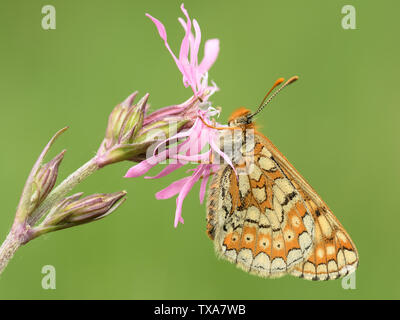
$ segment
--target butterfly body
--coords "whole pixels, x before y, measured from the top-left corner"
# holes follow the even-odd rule
[[[312,280],[322,280],[335,279],[354,271],[358,263],[357,251],[351,239],[327,206],[313,189],[271,142],[268,138],[257,131],[249,110],[242,108],[234,113],[229,120],[230,127],[239,130],[239,135],[228,134],[231,144],[240,148],[232,147],[240,154],[232,157],[233,167],[223,163],[210,184],[207,208],[207,233],[214,242],[215,249],[218,255],[248,272],[264,277],[278,277],[288,274]]]

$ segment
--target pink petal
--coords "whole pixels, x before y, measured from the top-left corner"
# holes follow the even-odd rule
[[[219,52],[219,40],[217,39],[211,39],[205,42],[205,50],[203,59],[199,66],[198,71],[201,75],[205,73],[209,70],[216,60]]]
[[[211,139],[209,143],[210,143],[211,148],[215,151],[231,166],[237,175],[236,169],[233,165],[230,159],[225,153],[221,151],[217,145],[215,143],[213,139]]]
[[[157,164],[155,163],[153,164],[151,163],[146,160],[145,160],[130,168],[127,172],[124,177],[127,178],[132,178],[141,176],[147,172],[153,167]]]
[[[177,209],[175,215],[175,216],[179,215],[178,216],[179,223],[180,221],[183,225],[184,223],[184,221],[181,215],[182,208],[181,206],[178,211],[178,207],[178,198],[176,199],[176,203]],[[175,224],[174,222],[174,226],[175,228],[177,227],[177,223]]]
[[[168,154],[168,150],[166,150],[156,155],[142,161],[129,169],[124,177],[127,178],[137,177],[141,176],[146,173],[153,167],[159,163],[167,159]]]
[[[161,200],[170,198],[174,196],[180,192],[185,184],[191,177],[186,177],[172,183],[167,187],[160,191],[156,193],[156,199]]]
[[[193,45],[194,41],[194,37],[192,33],[193,32],[190,32],[189,37],[189,41],[190,49]],[[179,17],[178,20],[181,24],[184,30],[186,31],[186,23],[183,19]]]
[[[191,64],[196,66],[197,68],[198,60],[198,55],[201,39],[201,32],[200,27],[198,23],[194,18],[193,20],[193,24],[195,32],[195,36],[193,46],[191,49]]]
[[[197,97],[198,92],[196,83],[193,71],[193,69],[189,64],[188,62],[184,64],[182,64],[182,71],[181,71],[183,75],[183,81],[185,88],[189,87],[190,86],[193,92],[195,97]]]
[[[209,176],[210,176],[211,165],[206,165],[203,174],[203,179],[201,183],[199,196],[201,205],[203,203],[206,191],[206,188]]]
[[[183,132],[178,133],[171,137],[159,143],[154,149],[153,156],[155,156],[157,151],[160,147],[173,140],[178,140],[178,139],[190,136],[190,135],[193,131],[195,127],[196,121],[193,126],[188,130]],[[182,147],[186,144],[187,141],[186,141],[179,145]]]
[[[183,155],[179,154],[171,155],[172,158],[175,159],[182,161],[191,162],[198,162],[205,161],[209,160],[210,156],[210,152],[209,151],[207,152],[202,154],[188,155]]]
[[[187,181],[182,188],[177,198],[176,205],[176,209],[174,225],[176,228],[180,220],[182,223],[182,217],[181,217],[183,201],[193,186],[199,179],[201,176],[202,171],[200,166],[200,170],[197,170]]]
[[[146,17],[150,18],[156,26],[156,27],[161,38],[162,39],[165,41],[167,41],[167,31],[165,31],[165,28],[163,24],[157,19],[153,17],[147,13],[146,12]]]
[[[163,24],[157,19],[148,14],[145,15],[150,18],[156,26],[160,36],[164,41],[166,47],[172,56],[178,68],[181,72],[183,75],[184,73],[184,71],[180,62],[172,51],[167,41],[167,36],[165,28]]]
[[[192,66],[194,59],[193,61],[193,56],[195,39],[192,32],[190,32],[189,37],[189,45],[191,54],[191,58],[190,59],[191,63],[190,63]],[[186,29],[186,23],[182,18],[178,18],[179,21],[184,29],[185,31]],[[197,65],[197,52],[195,57],[196,63],[196,67]],[[193,70],[189,69],[186,71],[191,73],[192,71]],[[189,61],[185,62],[189,65]]]
[[[185,8],[183,3],[181,6],[182,13],[183,12],[186,17],[187,21],[186,22],[185,35],[182,41],[179,56],[179,60],[182,64],[183,63],[188,61],[189,45],[189,39],[191,32],[191,21],[187,12]]]
[[[155,176],[151,177],[147,176],[144,178],[149,179],[157,179],[165,176],[176,170],[177,170],[183,166],[183,164],[182,163],[179,163],[175,164],[170,164],[165,167],[162,171]]]
[[[179,115],[185,109],[181,107],[183,106],[178,105],[174,105],[170,106],[164,107],[153,112],[149,115],[146,115],[145,119],[143,121],[143,126],[146,126],[147,124],[155,122],[166,117],[169,117]]]

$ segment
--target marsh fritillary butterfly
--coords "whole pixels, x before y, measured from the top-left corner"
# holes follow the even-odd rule
[[[233,157],[234,170],[231,165],[223,164],[214,176],[210,186],[207,208],[207,234],[214,242],[217,254],[248,272],[264,277],[278,277],[289,274],[311,280],[321,280],[336,279],[353,272],[357,267],[359,259],[355,246],[350,237],[325,203],[269,139],[256,130],[252,118],[283,88],[298,79],[293,77],[284,84],[265,102],[268,95],[278,85],[282,83],[284,79],[279,79],[266,96],[257,111],[253,114],[243,107],[233,113],[229,121],[229,127],[242,129],[242,143],[238,160]],[[246,142],[246,133],[249,129],[254,131],[254,138]],[[245,171],[238,175],[239,170]]]

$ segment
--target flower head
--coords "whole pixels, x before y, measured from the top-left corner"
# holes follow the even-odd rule
[[[196,182],[202,179],[200,190],[200,202],[203,202],[208,178],[219,169],[219,162],[215,158],[215,153],[232,166],[230,158],[225,153],[220,150],[219,145],[220,136],[218,131],[212,128],[208,122],[209,117],[215,115],[218,111],[210,107],[206,110],[198,109],[198,116],[193,126],[188,130],[179,133],[160,143],[156,146],[152,155],[127,171],[126,177],[137,177],[145,174],[156,165],[163,162],[168,159],[172,162],[165,167],[160,173],[153,177],[146,176],[147,179],[155,179],[163,177],[191,162],[199,163],[197,167],[193,171],[192,175],[176,181],[166,188],[156,194],[157,199],[166,199],[174,196],[178,194],[174,225],[177,226],[178,222],[183,223],[182,212],[182,207],[183,201]],[[168,144],[170,146],[161,151],[159,151]],[[209,149],[203,152],[201,152],[205,149]]]
[[[205,53],[202,61],[198,64],[198,55],[201,37],[200,28],[196,20],[191,21],[186,10],[182,4],[181,8],[186,18],[186,22],[182,19],[178,19],[186,31],[182,41],[179,56],[175,56],[168,43],[164,25],[154,17],[147,15],[155,24],[161,37],[176,63],[183,76],[184,85],[192,88],[194,96],[181,105],[163,108],[145,117],[144,124],[161,119],[166,116],[173,114],[186,117],[191,125],[187,128],[154,145],[154,148],[149,148],[147,158],[127,171],[125,177],[137,177],[145,174],[156,165],[168,160],[169,164],[154,177],[144,177],[148,179],[157,179],[165,176],[189,163],[198,163],[197,167],[188,171],[192,174],[176,181],[156,194],[156,199],[166,199],[177,195],[176,204],[176,209],[174,225],[177,226],[179,222],[183,223],[182,212],[183,201],[196,182],[201,180],[200,193],[200,202],[203,202],[208,178],[219,169],[219,161],[215,161],[217,156],[232,165],[230,159],[219,147],[219,131],[215,129],[215,126],[223,127],[210,118],[219,115],[219,110],[213,108],[207,100],[217,89],[216,85],[208,86],[208,71],[215,61],[219,51],[219,39],[208,40],[205,45]],[[191,32],[193,24],[195,34]]]

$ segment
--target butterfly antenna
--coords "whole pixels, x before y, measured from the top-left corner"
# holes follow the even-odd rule
[[[285,80],[283,78],[279,78],[268,92],[262,101],[260,105],[256,111],[248,117],[248,120],[252,118],[263,110],[265,106],[269,104],[272,99],[277,96],[280,91],[287,86],[298,80],[299,76],[293,76],[284,83],[279,89],[275,91],[271,97],[267,100],[266,100],[270,93],[280,84]]]

